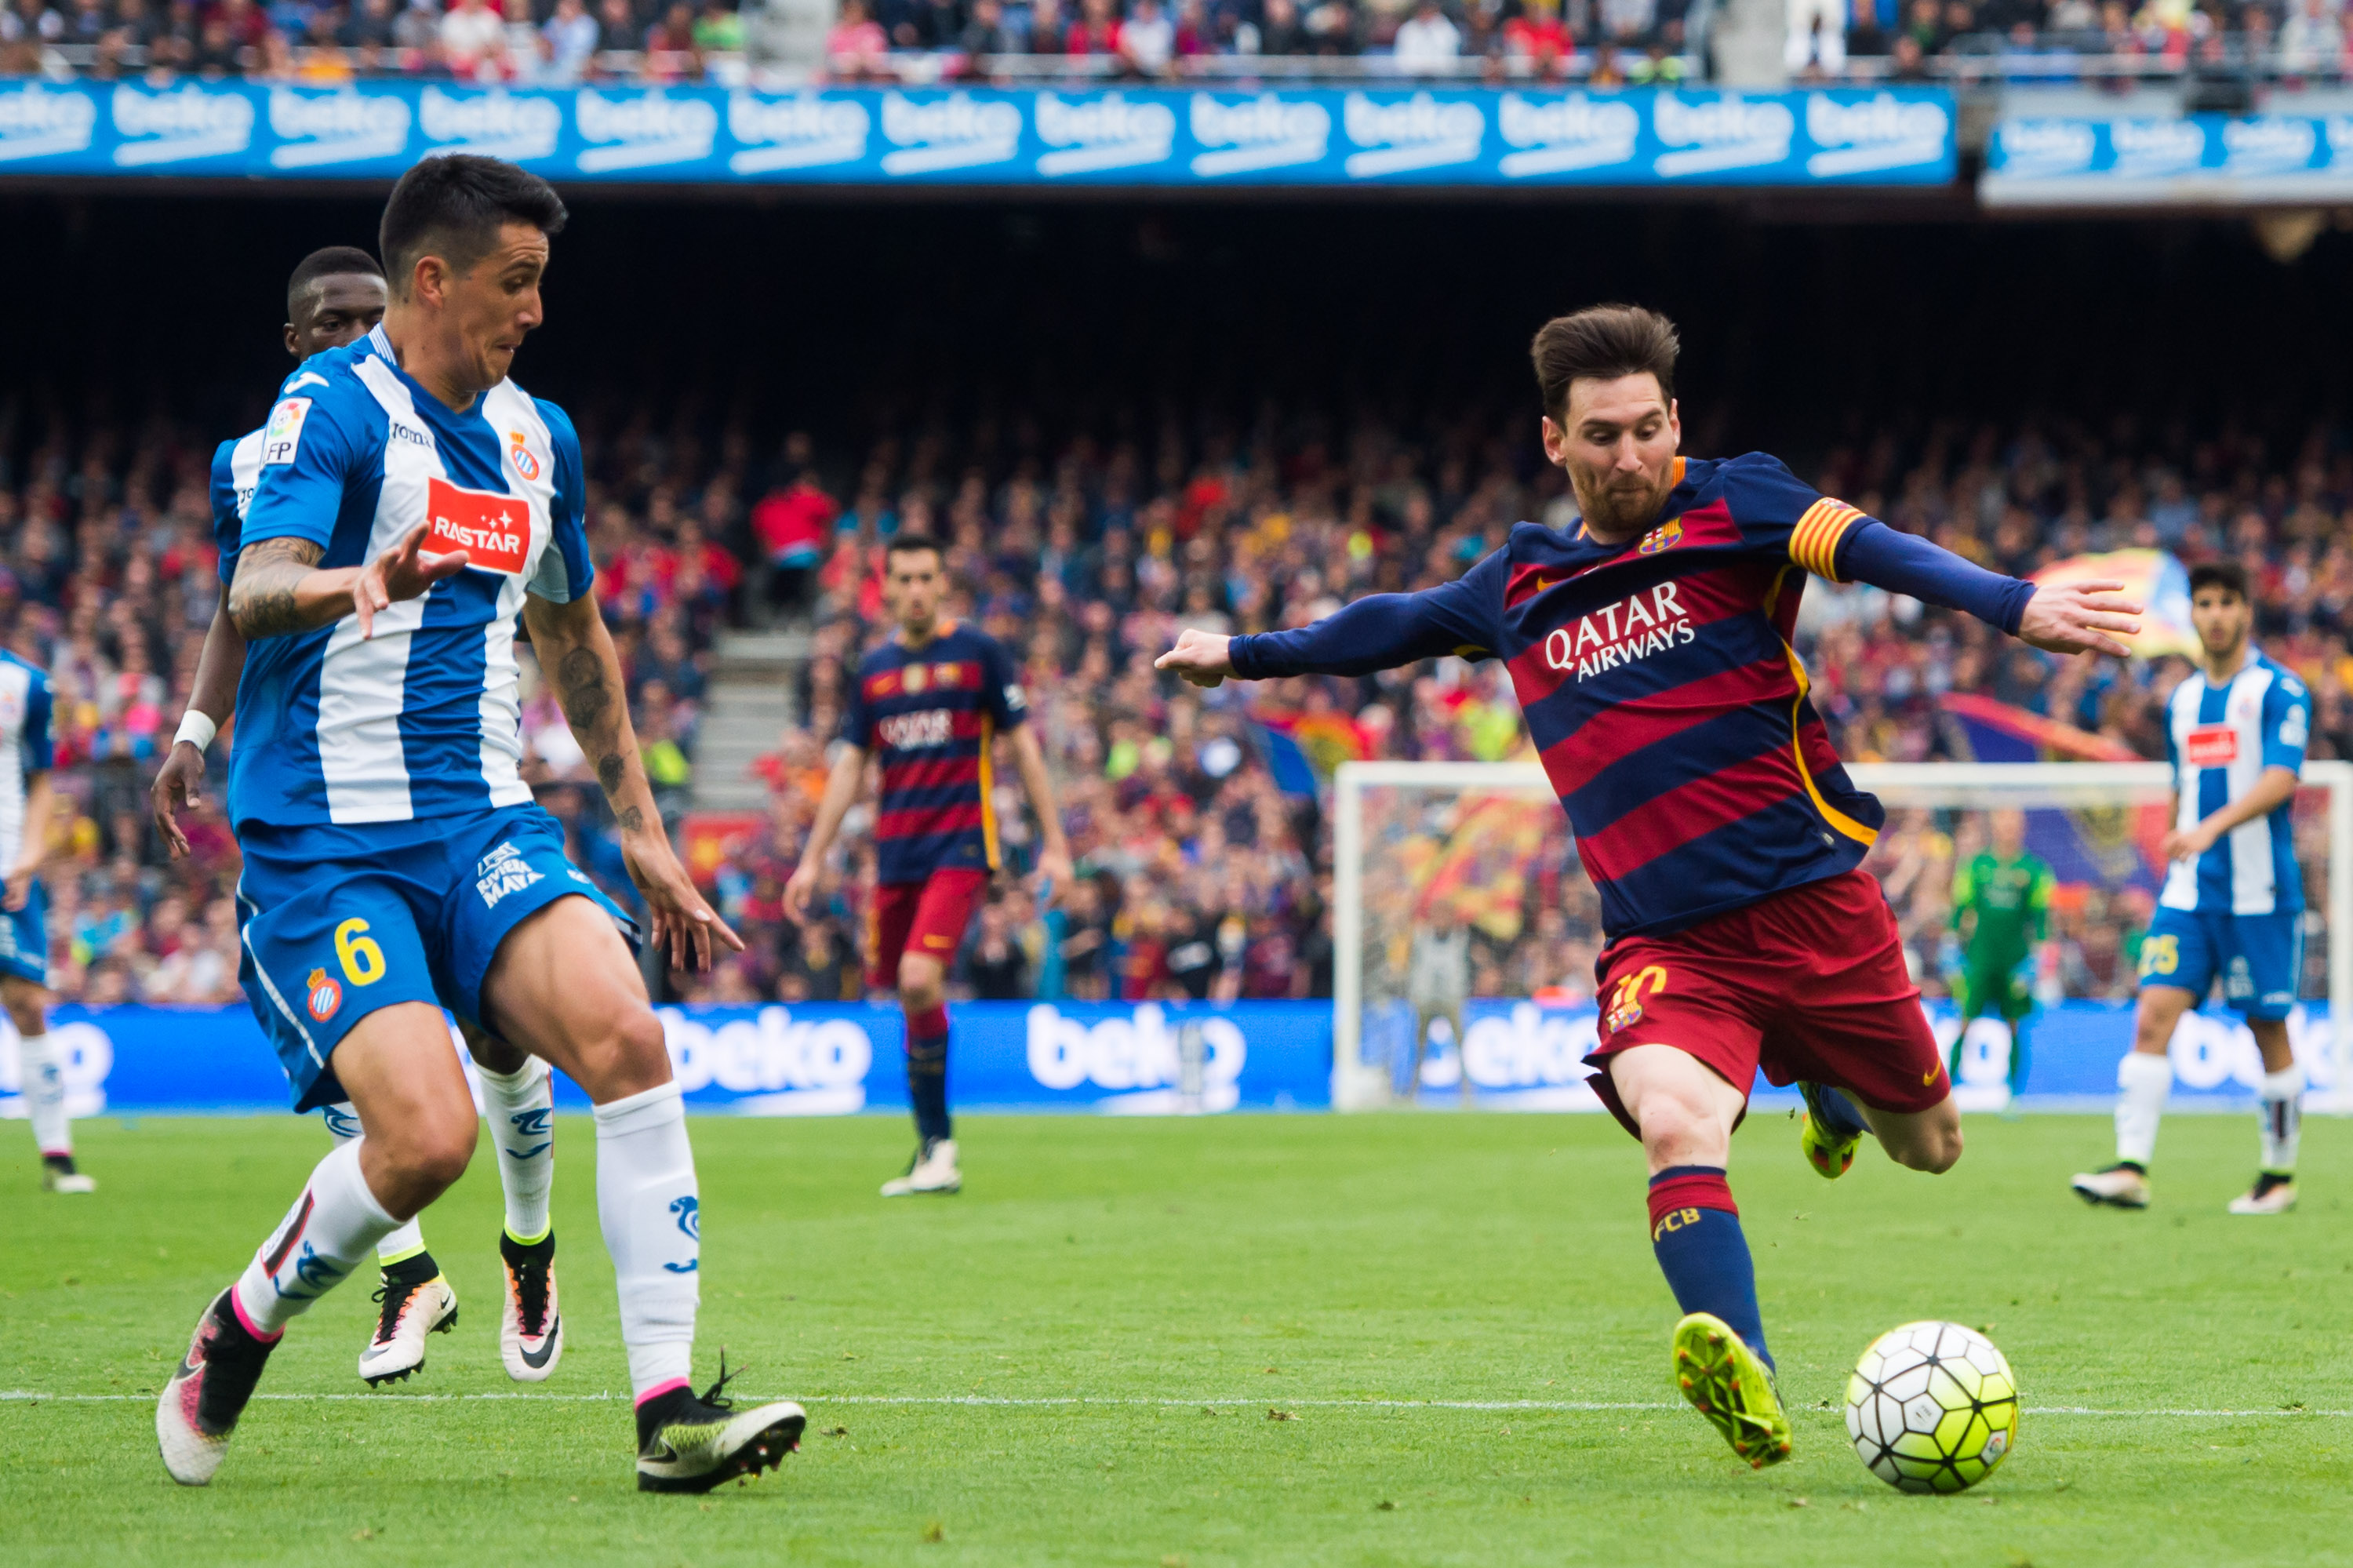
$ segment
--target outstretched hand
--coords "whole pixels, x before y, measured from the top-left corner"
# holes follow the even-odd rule
[[[712,966],[715,941],[730,951],[743,952],[745,944],[708,905],[657,827],[647,834],[624,833],[622,845],[628,871],[646,903],[650,923],[649,938],[670,968],[682,971],[709,970]]]
[[[444,554],[425,551],[422,545],[430,525],[420,523],[396,545],[363,567],[352,588],[353,606],[363,641],[372,638],[374,617],[393,603],[418,598],[427,592],[436,582],[457,574],[468,565],[470,557],[464,549]]]
[[[1188,628],[1181,631],[1176,646],[1155,661],[1155,669],[1174,671],[1184,680],[1198,687],[1215,688],[1234,673],[1230,658],[1231,638]]]
[[[2136,617],[2143,610],[2139,603],[2118,597],[2126,585],[2119,581],[2091,581],[2065,588],[2039,585],[2023,610],[2016,636],[2032,646],[2053,653],[2094,652],[2130,656],[2132,650],[2107,632],[2135,634],[2141,629]]]

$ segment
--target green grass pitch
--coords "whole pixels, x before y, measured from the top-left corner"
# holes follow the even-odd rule
[[[1793,1462],[1752,1473],[1670,1391],[1672,1304],[1645,1242],[1639,1151],[1606,1118],[1433,1115],[1144,1121],[971,1117],[960,1128],[970,1186],[955,1199],[879,1201],[910,1139],[898,1120],[695,1122],[705,1222],[699,1373],[748,1362],[740,1387],[807,1403],[811,1434],[780,1474],[699,1500],[637,1495],[609,1266],[596,1234],[589,1125],[560,1119],[556,1210],[568,1348],[556,1379],[532,1393],[507,1383],[497,1358],[496,1175],[487,1152],[426,1223],[464,1308],[416,1381],[369,1395],[353,1369],[373,1308],[357,1281],[295,1325],[210,1489],[172,1486],[153,1453],[152,1400],[207,1295],[228,1280],[328,1144],[314,1118],[98,1120],[79,1128],[94,1200],[40,1195],[23,1131],[0,1128],[13,1192],[0,1207],[0,1561],[12,1564],[281,1564],[1219,1563],[2274,1564],[2353,1562],[2353,1392],[2342,1384],[2353,1290],[2353,1140],[2333,1121],[2311,1126],[2302,1212],[2283,1220],[2232,1220],[2221,1207],[2252,1172],[2250,1118],[2174,1118],[2163,1133],[2158,1208],[2140,1215],[2083,1209],[2063,1182],[2109,1147],[2104,1118],[1971,1119],[1960,1169],[1929,1180],[1865,1153],[1835,1185],[1803,1167],[1789,1120],[1760,1113],[1738,1136],[1734,1176],[1798,1433]],[[1985,1487],[1954,1499],[1903,1497],[1862,1470],[1841,1422],[1846,1368],[1875,1333],[1924,1316],[1987,1326],[2018,1369],[2028,1407],[2017,1452]]]

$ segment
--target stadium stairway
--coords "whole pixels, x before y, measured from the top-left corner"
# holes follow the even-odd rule
[[[760,808],[765,798],[765,786],[750,769],[754,759],[776,747],[780,730],[795,719],[794,692],[800,666],[807,659],[811,641],[805,632],[795,630],[728,630],[717,637],[698,736],[692,783],[692,802],[696,810],[744,810]]]

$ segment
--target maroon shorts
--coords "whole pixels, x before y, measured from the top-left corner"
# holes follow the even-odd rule
[[[902,954],[911,949],[949,966],[989,883],[989,873],[978,867],[937,870],[923,882],[877,885],[869,916],[867,985],[870,990],[895,990]]]
[[[1707,1065],[1746,1095],[1759,1069],[1777,1086],[1802,1079],[1840,1087],[1874,1108],[1913,1114],[1936,1107],[1951,1090],[1944,1064],[1906,967],[1896,924],[1874,877],[1856,870],[1778,893],[1672,935],[1628,937],[1609,945],[1599,962],[1599,1044],[1585,1061],[1599,1069],[1590,1085],[1623,1126],[1640,1135],[1615,1093],[1606,1065],[1610,1054],[1641,1044],[1671,1044]]]

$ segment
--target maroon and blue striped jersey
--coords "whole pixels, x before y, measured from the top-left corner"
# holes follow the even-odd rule
[[[938,869],[997,867],[999,844],[992,804],[991,742],[1026,718],[1026,702],[1012,662],[998,642],[976,630],[953,623],[917,649],[893,641],[864,656],[851,691],[843,726],[846,738],[878,758],[881,775],[875,828],[879,882],[887,885],[922,882]]]
[[[1853,786],[1808,696],[1809,678],[1789,641],[1807,575],[1859,580],[1975,613],[2013,633],[2033,586],[1986,571],[1806,487],[1773,457],[1757,453],[1725,461],[1678,461],[1678,481],[1651,528],[1616,545],[1526,522],[1458,581],[1417,594],[1372,596],[1308,628],[1235,639],[1233,670],[1244,678],[1316,673],[1358,674],[1445,653],[1504,659],[1540,758],[1569,818],[1609,936],[1669,932],[1858,865],[1884,820],[1877,800]]]

